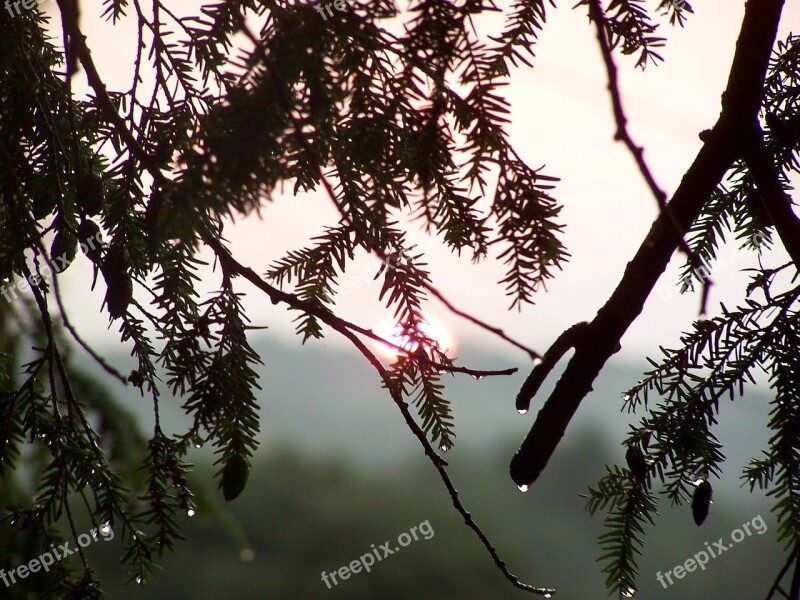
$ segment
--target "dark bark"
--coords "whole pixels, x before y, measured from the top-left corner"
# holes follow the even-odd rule
[[[620,347],[621,338],[639,314],[685,233],[700,214],[703,206],[735,160],[745,154],[752,132],[758,130],[758,114],[762,98],[764,82],[783,7],[783,0],[750,0],[747,5],[727,85],[722,97],[722,110],[717,123],[704,137],[704,144],[668,204],[668,210],[662,210],[634,257],[629,263],[617,288],[584,331],[564,372],[537,417],[530,431],[511,461],[510,470],[513,480],[520,486],[528,486],[535,481],[548,462],[582,400],[592,390],[592,384],[607,361]]]

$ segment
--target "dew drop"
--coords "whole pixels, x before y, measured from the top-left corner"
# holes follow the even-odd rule
[[[545,598],[551,598],[552,596],[552,594],[548,592],[546,593],[544,593],[543,596]]]
[[[135,580],[137,584],[141,585],[143,584],[143,580],[142,576],[139,575],[138,577],[137,575]]]
[[[448,451],[450,447],[446,444],[442,444],[439,449],[443,452],[447,452]]]
[[[103,525],[102,525],[100,529],[100,531],[104,536],[108,534],[109,533],[111,529],[109,525],[107,523]]]
[[[243,548],[240,553],[240,560],[243,562],[252,562],[254,559],[254,551],[250,548]]]
[[[543,361],[541,357],[537,357],[533,359],[533,364],[534,366],[538,366],[542,364]]]
[[[636,591],[635,589],[631,587],[627,587],[626,589],[622,590],[622,594],[627,598],[631,598],[635,595]]]
[[[521,415],[523,415],[527,413],[528,411],[528,409],[524,408],[520,408],[516,411]]]
[[[478,381],[484,378],[485,377],[484,375],[474,374],[470,376],[473,378],[473,379]]]
[[[195,516],[196,512],[197,511],[193,508],[189,508],[187,512],[188,517],[192,517]]]
[[[520,484],[519,486],[518,484],[518,489],[523,493],[527,492],[529,488],[529,485],[525,484]]]

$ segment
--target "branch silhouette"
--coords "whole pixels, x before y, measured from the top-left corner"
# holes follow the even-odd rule
[[[560,442],[573,416],[606,362],[620,347],[620,339],[641,312],[659,277],[663,274],[673,253],[679,248],[682,237],[700,213],[705,203],[735,160],[746,153],[750,134],[758,128],[758,113],[771,52],[776,37],[784,2],[780,0],[751,0],[747,4],[727,85],[722,97],[722,109],[716,124],[704,137],[704,143],[664,211],[659,214],[635,255],[628,265],[618,286],[588,326],[575,347],[575,353],[539,413],[531,429],[510,463],[510,475],[519,487],[530,486],[539,476]]]

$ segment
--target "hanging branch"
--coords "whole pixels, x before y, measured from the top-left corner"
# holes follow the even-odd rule
[[[295,296],[270,285],[251,269],[237,262],[212,231],[203,230],[199,233],[204,242],[214,251],[226,276],[240,275],[268,295],[274,303],[282,302],[293,308],[313,315],[351,341],[376,369],[386,383],[392,397],[402,414],[407,425],[423,447],[424,451],[438,472],[450,496],[453,505],[464,518],[466,523],[477,535],[504,576],[516,587],[528,592],[548,597],[556,592],[552,589],[535,587],[524,583],[509,570],[497,551],[460,501],[458,494],[446,470],[447,462],[437,454],[426,437],[424,432],[415,421],[402,397],[390,387],[386,370],[352,332],[356,332],[383,343],[389,343],[372,332],[338,317],[321,305],[303,301]],[[83,37],[78,30],[76,49],[76,54],[87,73],[87,77],[105,116],[112,122],[131,153],[139,159],[158,184],[165,183],[165,177],[128,129],[110,99]],[[482,371],[460,368],[455,368],[430,362],[443,370],[455,370],[480,377],[488,375],[512,374],[516,369],[501,371]]]

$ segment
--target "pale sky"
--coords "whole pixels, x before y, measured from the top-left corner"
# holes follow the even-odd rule
[[[476,266],[467,257],[455,258],[440,244],[420,234],[411,238],[427,251],[434,282],[456,306],[498,326],[543,353],[560,331],[577,321],[590,320],[614,288],[658,211],[626,149],[612,139],[614,127],[603,67],[593,30],[583,9],[573,10],[571,1],[550,12],[536,52],[535,69],[523,68],[514,73],[507,90],[513,109],[509,130],[519,152],[534,167],[546,165],[545,173],[562,178],[552,195],[564,204],[561,219],[566,225],[563,239],[572,257],[535,305],[509,312],[509,300],[498,283],[503,267],[492,260]],[[632,60],[618,59],[626,109],[633,138],[647,149],[645,155],[661,187],[671,194],[701,145],[697,133],[715,123],[745,3],[731,0],[698,0],[685,29],[663,26],[669,42],[662,52],[666,62],[643,72],[634,68]],[[286,196],[262,208],[262,220],[256,215],[240,219],[225,232],[239,261],[263,274],[271,261],[306,244],[309,238],[339,219],[329,199],[322,192],[295,197]],[[659,285],[665,292],[653,294],[642,314],[623,340],[623,354],[641,359],[643,353],[654,354],[659,344],[674,345],[678,335],[697,316],[698,300],[695,295],[679,296],[673,288],[681,257],[676,257]],[[133,53],[132,20],[114,28],[98,21],[84,1],[83,28],[98,67],[110,89],[128,89]],[[118,344],[117,326],[106,329],[106,316],[97,317],[105,289],[101,279],[93,295],[86,295],[89,262],[81,256],[60,280],[66,292],[73,322],[85,336],[99,343]],[[372,280],[379,263],[376,257],[361,257],[339,281],[355,289],[337,299],[343,315],[366,327],[375,327],[391,315],[377,299],[381,285]],[[713,315],[721,299],[734,306],[741,296],[743,276],[738,270],[754,265],[754,259],[730,246],[723,250],[722,264],[711,273],[715,283],[709,305]],[[242,280],[237,289],[248,294],[247,306],[254,325],[267,325],[275,336],[293,336],[293,316]],[[459,339],[478,339],[483,346],[510,347],[450,314],[434,300],[429,305],[430,315],[444,322]],[[780,38],[788,34],[790,24],[800,25],[800,6],[787,2]],[[201,282],[205,289],[215,290],[220,278],[211,274]],[[329,331],[325,345],[349,343]]]

